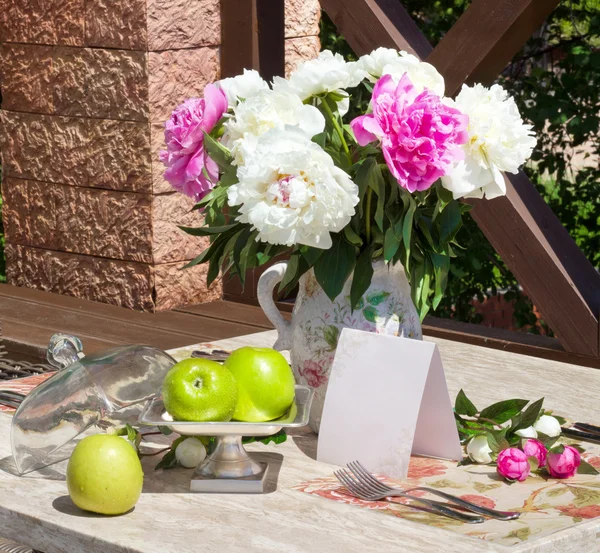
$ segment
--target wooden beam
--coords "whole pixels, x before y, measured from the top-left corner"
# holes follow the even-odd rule
[[[515,175],[505,174],[508,195],[490,201],[482,200],[468,200],[474,207],[471,214],[490,242],[506,263],[562,343],[566,350],[584,355],[598,357],[598,316],[600,312],[600,274],[595,270],[524,173]]]
[[[444,76],[446,85],[446,95],[453,96],[458,92],[463,83],[472,84],[478,82],[488,85],[492,83],[532,35],[543,23],[558,4],[559,0],[481,0],[471,3],[471,5],[442,39],[427,58]]]
[[[507,175],[508,195],[492,201],[481,200],[472,202],[475,207],[471,213],[496,250],[528,293],[567,351],[600,358],[599,331],[600,277],[525,175]],[[424,45],[425,38],[416,36],[408,20],[413,21],[406,12],[402,13],[388,6],[382,15],[381,6],[389,2],[379,2],[373,11],[376,22],[368,25],[361,23],[369,17],[364,13],[375,0],[356,0],[343,3],[339,0],[322,0],[322,6],[358,55],[367,53],[377,46],[392,45],[399,49],[407,49],[407,42],[412,46],[411,50],[435,65],[445,78],[447,95],[456,92],[465,80],[477,80],[489,85],[557,4],[557,0],[481,0],[473,3],[431,53]],[[401,35],[401,39],[388,27],[392,23]],[[365,38],[359,35],[364,30]]]
[[[220,57],[221,73],[221,78],[232,77],[242,73],[244,69],[258,68],[259,61],[258,54],[258,36],[256,6],[256,0],[221,0],[221,53]]]
[[[266,81],[271,82],[274,76],[285,76],[285,32],[284,9],[284,0],[256,0],[256,6],[258,37],[258,46],[259,58],[258,69],[261,75]]]
[[[431,46],[414,21],[406,11],[399,0],[321,0],[321,6],[331,19],[357,55],[362,55],[370,52],[378,47],[388,47],[408,51],[423,59],[431,50]]]

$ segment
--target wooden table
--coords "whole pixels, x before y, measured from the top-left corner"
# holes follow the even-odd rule
[[[10,474],[12,464],[8,437],[10,416],[0,414],[0,534],[48,553],[80,552],[93,553],[184,553],[188,552],[219,553],[317,552],[362,553],[400,552],[437,553],[441,551],[461,553],[507,552],[532,553],[597,553],[600,533],[600,518],[585,522],[565,531],[509,548],[351,506],[322,499],[291,489],[303,481],[332,474],[332,467],[314,460],[316,437],[301,431],[279,446],[249,446],[272,463],[271,492],[263,495],[204,495],[188,493],[190,472],[182,469],[153,472],[157,458],[145,458],[144,492],[134,511],[120,517],[103,517],[81,512],[70,503],[64,479],[64,464],[48,469],[45,474],[20,478]],[[437,339],[441,351],[452,398],[461,387],[480,405],[515,396],[530,398],[546,397],[548,407],[570,417],[592,421],[600,420],[600,371]],[[273,331],[214,343],[218,348],[231,349],[245,344],[272,345],[275,335]],[[191,348],[174,350],[174,355],[184,358]]]

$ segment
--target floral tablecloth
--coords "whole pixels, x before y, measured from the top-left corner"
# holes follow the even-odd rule
[[[334,477],[315,479],[296,486],[297,490],[332,500],[378,511],[385,515],[389,515],[446,529],[458,533],[508,546],[535,539],[563,530],[580,522],[600,516],[600,476],[579,475],[567,480],[548,479],[541,477],[529,477],[526,482],[509,485],[500,479],[493,467],[474,465],[458,467],[455,462],[418,457],[412,457],[406,482],[385,479],[389,484],[407,489],[419,485],[434,487],[487,507],[522,512],[521,517],[514,521],[500,521],[489,519],[480,524],[471,525],[404,506],[405,500],[396,497],[397,503],[363,501],[348,494]],[[600,446],[586,443],[583,458],[600,470]],[[421,491],[414,494],[424,496]],[[440,499],[433,496],[427,496],[433,499]]]

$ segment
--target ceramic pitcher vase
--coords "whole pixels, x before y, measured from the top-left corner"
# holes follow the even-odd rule
[[[410,287],[402,265],[385,265],[382,260],[373,264],[374,272],[370,287],[363,296],[353,313],[350,307],[351,278],[346,282],[341,294],[332,302],[317,282],[312,269],[300,278],[299,291],[290,321],[284,320],[273,300],[273,289],[283,278],[287,266],[286,262],[279,263],[266,270],[259,279],[257,292],[260,306],[279,333],[274,348],[278,350],[289,350],[293,372],[298,383],[308,385],[315,390],[309,425],[313,431],[318,432],[331,368],[340,334],[345,327],[383,334],[422,339],[422,332],[419,318],[410,294]]]

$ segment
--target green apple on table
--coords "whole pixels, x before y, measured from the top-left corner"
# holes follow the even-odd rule
[[[232,419],[245,422],[264,422],[276,419],[284,415],[293,403],[295,395],[295,380],[289,364],[283,355],[275,349],[246,346],[233,351],[223,364],[234,375],[238,389],[238,400]]]
[[[143,483],[143,470],[135,448],[123,438],[116,435],[98,434],[84,438],[78,443],[69,460],[66,477],[69,494],[74,504],[84,510],[107,515],[117,515],[125,513],[134,507],[141,495]]]
[[[214,361],[197,358],[190,358],[176,363],[167,374],[163,383],[162,391],[164,404],[167,411],[176,421],[192,421],[197,422],[220,421],[230,421],[234,413],[238,399],[238,388],[233,374],[224,366]]]

